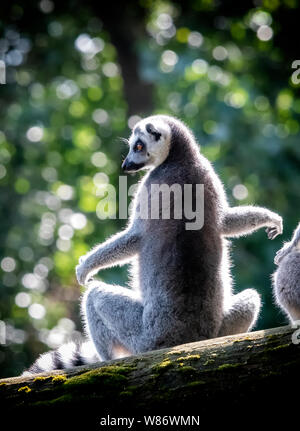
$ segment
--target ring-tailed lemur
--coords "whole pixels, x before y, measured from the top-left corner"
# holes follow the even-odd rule
[[[276,302],[279,306],[288,316],[291,322],[298,320],[300,320],[300,223],[299,223],[290,242],[284,244],[284,245],[276,254],[274,261],[278,268],[273,276],[273,290]]]
[[[99,360],[110,360],[114,355],[114,349],[122,347],[131,354],[250,330],[255,323],[260,309],[260,296],[254,289],[248,289],[234,295],[229,269],[228,243],[225,237],[237,237],[248,234],[264,226],[271,240],[282,232],[282,220],[280,216],[264,208],[249,206],[229,207],[222,184],[208,160],[201,154],[192,132],[180,121],[170,116],[158,115],[141,120],[135,127],[129,140],[129,152],[122,166],[126,172],[135,172],[144,169],[148,170],[135,196],[135,205],[127,228],[97,247],[81,258],[76,270],[79,283],[87,287],[82,303],[82,312],[88,335],[95,345]],[[198,230],[187,230],[185,218],[155,219],[138,217],[141,201],[141,190],[146,188],[151,199],[151,188],[152,184],[167,185],[204,184],[204,226]],[[87,281],[100,269],[127,263],[132,264],[132,289],[108,285],[100,281]],[[82,363],[86,360],[80,349],[70,344],[71,358],[65,358],[62,352],[44,354],[28,371],[35,372]]]

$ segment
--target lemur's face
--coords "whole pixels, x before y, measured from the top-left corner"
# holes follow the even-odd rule
[[[171,135],[171,130],[168,124],[162,120],[159,116],[152,116],[138,122],[134,128],[129,140],[129,152],[122,165],[122,169],[126,172],[135,172],[144,169],[152,169],[158,166],[167,158],[169,152]]]

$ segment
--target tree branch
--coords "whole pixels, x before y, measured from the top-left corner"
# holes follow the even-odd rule
[[[292,342],[292,335],[295,330],[287,327],[273,329],[197,342],[94,365],[89,367],[79,367],[62,372],[57,370],[50,374],[43,374],[28,378],[24,377],[16,377],[0,380],[0,400],[3,411],[14,411],[13,418],[23,418],[24,414],[34,417],[38,414],[60,414],[69,419],[79,420],[78,414],[83,411],[90,424],[98,424],[102,417],[124,415],[139,418],[146,414],[188,414],[204,417],[221,413],[233,408],[243,411],[253,402],[257,407],[267,399],[275,405],[286,400],[291,387],[299,381],[300,347]]]

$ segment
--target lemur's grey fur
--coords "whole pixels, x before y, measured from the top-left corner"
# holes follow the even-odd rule
[[[299,223],[290,242],[284,244],[284,245],[276,254],[274,261],[279,267],[273,275],[273,290],[275,299],[280,308],[286,313],[290,320],[292,322],[300,319],[300,223]]]
[[[127,228],[97,247],[81,258],[76,270],[79,283],[87,287],[82,303],[82,312],[88,335],[92,339],[101,360],[108,360],[114,357],[114,349],[121,347],[131,354],[162,348],[214,337],[244,332],[250,330],[256,322],[260,307],[260,296],[254,289],[248,289],[234,295],[232,291],[227,237],[236,237],[251,233],[264,226],[271,240],[282,232],[282,217],[264,208],[249,206],[229,207],[222,184],[208,160],[201,154],[192,133],[181,121],[169,116],[158,115],[141,120],[135,127],[129,140],[130,150],[123,164],[124,170],[130,172],[149,168],[136,194],[134,209]],[[185,230],[186,219],[141,219],[136,216],[140,203],[140,191],[144,185],[150,193],[150,184],[204,184],[204,224],[201,230]],[[88,281],[100,269],[131,262],[132,289],[108,285],[100,281]],[[40,371],[41,365],[36,363]]]

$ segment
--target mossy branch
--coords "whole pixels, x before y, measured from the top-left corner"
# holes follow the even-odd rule
[[[118,416],[123,414],[139,417],[146,414],[166,414],[170,413],[199,415],[203,417],[213,414],[215,415],[233,408],[243,410],[254,402],[258,405],[267,399],[275,403],[278,399],[278,389],[283,399],[299,379],[300,355],[300,346],[292,343],[292,335],[295,330],[290,327],[273,329],[197,342],[94,365],[29,377],[17,377],[0,380],[0,399],[2,411],[13,411],[21,416],[25,414],[33,415],[47,413],[47,417],[63,413],[64,417],[73,417],[80,412],[84,412],[85,417],[95,424],[105,415]]]

